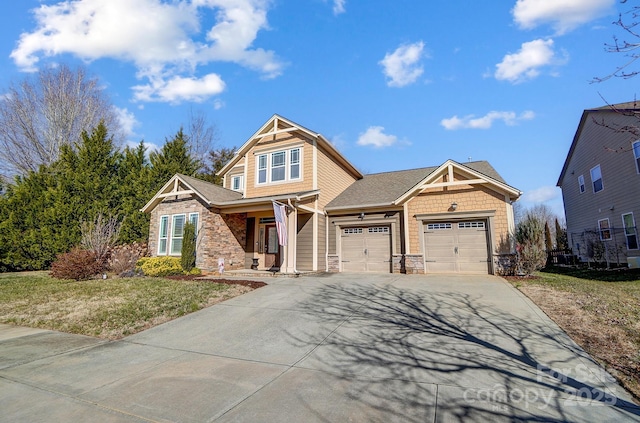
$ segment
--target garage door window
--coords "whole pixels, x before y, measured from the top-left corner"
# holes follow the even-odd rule
[[[363,232],[363,228],[345,228],[343,232],[345,234],[362,234]]]
[[[369,227],[368,230],[369,233],[389,233],[389,227]]]
[[[430,230],[441,230],[452,229],[452,224],[450,223],[431,223],[427,225],[427,229]]]
[[[479,221],[481,222],[462,222],[458,223],[458,228],[461,229],[466,229],[475,228],[484,229],[485,227],[485,222]]]

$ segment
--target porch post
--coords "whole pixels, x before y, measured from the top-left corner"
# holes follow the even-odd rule
[[[295,209],[287,216],[287,244],[289,244],[285,247],[285,265],[286,273],[295,273],[296,269],[297,231],[297,209],[293,208]]]

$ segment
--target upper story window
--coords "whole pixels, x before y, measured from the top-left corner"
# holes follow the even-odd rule
[[[294,181],[301,179],[301,161],[302,149],[298,147],[292,149],[262,154],[257,156],[257,176],[256,180],[257,184],[261,184]]]
[[[243,191],[243,176],[241,175],[236,175],[231,177],[231,189],[235,191]]]
[[[585,189],[585,184],[584,175],[581,175],[578,177],[579,191],[581,194],[585,192],[586,188]]]
[[[640,173],[640,140],[636,141],[632,144],[634,156],[635,159],[637,172]]]
[[[602,176],[601,172],[600,165],[598,165],[593,168],[590,170],[593,189],[593,192],[596,193],[602,190],[603,190],[603,185]]]

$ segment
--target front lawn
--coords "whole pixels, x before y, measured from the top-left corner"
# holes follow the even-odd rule
[[[0,273],[0,323],[4,323],[55,330],[92,336],[108,339],[115,339],[132,334],[252,290],[249,286],[219,283],[209,280],[174,280],[163,278],[119,278],[82,281],[60,280],[50,277],[47,272]]]
[[[604,270],[557,268],[550,268],[536,274],[534,278],[510,278],[513,284],[530,298],[572,338],[619,380],[624,387],[634,394],[635,398],[640,398],[640,271],[626,269],[616,270]]]

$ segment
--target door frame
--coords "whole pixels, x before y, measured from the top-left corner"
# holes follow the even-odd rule
[[[264,242],[265,269],[273,271],[279,271],[282,264],[281,259],[281,253],[282,249],[280,245],[277,232],[277,228],[275,224],[265,224],[264,238],[263,242]],[[269,240],[270,234],[272,234],[275,233],[275,243],[277,251],[274,253],[269,252]],[[267,268],[267,255],[271,255],[275,256],[274,261],[275,265]],[[270,230],[273,229],[273,231]]]

